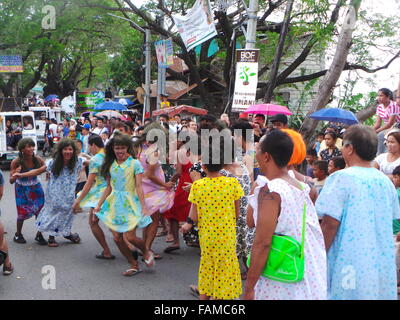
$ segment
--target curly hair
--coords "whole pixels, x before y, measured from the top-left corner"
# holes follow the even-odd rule
[[[114,134],[114,136],[107,144],[105,148],[105,156],[104,161],[101,167],[101,174],[106,180],[110,175],[110,170],[111,166],[116,159],[115,153],[114,150],[114,146],[125,146],[129,149],[127,151],[130,155],[134,155],[133,143],[130,137],[126,135],[118,134]]]
[[[76,146],[74,141],[73,140],[68,138],[64,138],[57,144],[57,148],[54,154],[53,158],[54,160],[52,170],[51,170],[54,176],[58,177],[63,169],[64,167],[64,159],[62,153],[63,149],[67,147],[72,147],[73,151],[73,153],[72,157],[69,161],[67,166],[71,173],[72,173],[78,161],[77,152]]]

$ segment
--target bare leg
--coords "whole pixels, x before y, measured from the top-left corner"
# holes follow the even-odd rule
[[[160,212],[158,211],[154,213],[153,213],[151,217],[153,221],[152,222],[145,230],[146,235],[144,241],[145,239],[145,246],[147,250],[151,250],[152,245],[156,235],[160,217]]]
[[[200,300],[210,300],[210,297],[204,294],[200,294]]]
[[[15,232],[19,235],[23,234],[22,233],[22,229],[24,221],[25,220],[17,220],[17,232]]]
[[[112,233],[114,238],[114,241],[118,247],[122,255],[127,259],[129,264],[132,269],[138,269],[138,264],[137,260],[133,257],[130,250],[126,244],[123,238],[123,234],[111,230]]]
[[[4,263],[5,266],[7,267],[11,267],[11,263],[10,258],[8,246],[7,242],[4,236],[4,229],[2,224],[0,222],[0,250],[1,250],[7,253],[8,255]]]
[[[172,246],[178,246],[180,245],[179,236],[179,222],[176,220],[172,219],[170,220],[169,220],[171,231],[172,236],[174,241],[173,242],[171,245]]]
[[[105,238],[104,232],[103,231],[99,225],[99,220],[95,214],[93,212],[93,208],[90,209],[89,220],[89,224],[92,232],[96,239],[99,243],[103,249],[103,255],[106,257],[111,257],[112,255]]]
[[[145,260],[149,261],[152,253],[151,250],[146,249],[145,242],[144,240],[136,236],[136,227],[135,229],[128,232],[124,233],[124,238],[131,244],[132,244],[142,252]],[[148,265],[149,267],[153,265],[153,263],[151,263]]]

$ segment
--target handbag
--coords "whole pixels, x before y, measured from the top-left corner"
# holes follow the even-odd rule
[[[275,281],[286,283],[294,283],[302,281],[304,276],[304,253],[305,231],[307,206],[305,202],[303,209],[302,226],[302,239],[300,243],[292,237],[277,233],[272,236],[272,241],[269,256],[266,264],[262,272],[262,276]],[[247,261],[247,266],[250,267],[251,258],[249,254]]]

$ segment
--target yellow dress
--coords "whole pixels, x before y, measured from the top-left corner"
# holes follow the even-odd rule
[[[242,292],[242,287],[239,263],[236,253],[236,217],[234,201],[240,199],[244,194],[243,190],[236,178],[228,177],[219,177],[215,178],[205,178],[195,181],[192,186],[189,196],[189,201],[197,205],[199,236],[201,251],[201,256],[199,274],[199,292],[215,299],[235,299],[239,297]]]

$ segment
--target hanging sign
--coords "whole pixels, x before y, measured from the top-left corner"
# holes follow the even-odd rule
[[[259,49],[239,49],[237,50],[235,87],[233,99],[232,110],[234,112],[241,112],[246,110],[250,106],[256,104],[256,96],[258,81],[258,69]]]
[[[194,48],[204,42],[216,36],[217,32],[214,23],[213,16],[211,10],[210,4],[208,0],[197,0],[192,8],[188,12],[185,16],[176,15],[172,17],[177,27],[183,41],[188,51],[192,50]]]

